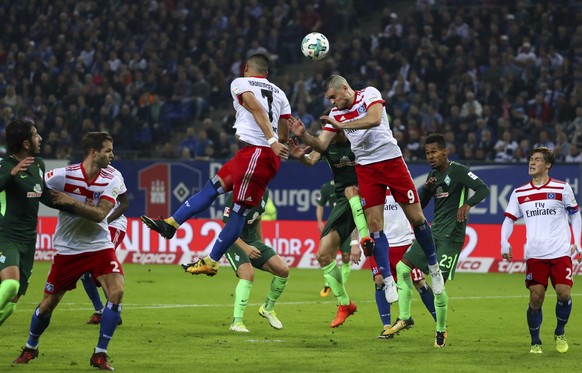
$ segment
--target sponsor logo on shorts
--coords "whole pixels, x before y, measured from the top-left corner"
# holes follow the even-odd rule
[[[526,275],[526,279],[527,281],[531,281],[533,278],[533,274],[531,273],[527,273]]]
[[[361,201],[361,202],[363,208],[366,204],[365,198],[362,198]]]
[[[0,263],[5,263],[6,259],[6,256],[2,255],[0,255]]]

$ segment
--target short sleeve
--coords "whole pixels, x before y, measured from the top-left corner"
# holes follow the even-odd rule
[[[376,103],[381,103],[379,104],[385,105],[385,100],[383,99],[381,94],[379,90],[373,87],[367,87],[364,92],[363,100],[366,107],[367,108]]]
[[[48,188],[53,190],[64,191],[64,189],[66,178],[66,168],[57,168],[52,170],[51,170],[45,174],[45,182]]]
[[[505,212],[505,216],[515,221],[516,220],[523,216],[519,207],[519,204],[515,190],[514,190],[511,195],[507,206]]]
[[[119,170],[115,170],[115,175],[119,178],[120,182],[119,196],[120,195],[127,193],[127,189],[125,184],[123,176]]]
[[[233,99],[238,100],[238,102],[242,104],[240,97],[244,92],[251,91],[251,89],[247,79],[245,79],[237,78],[231,82],[230,88]]]
[[[282,104],[281,108],[280,117],[286,119],[290,118],[292,113],[289,101],[285,94],[286,93],[281,93],[282,100]]]
[[[115,176],[114,176],[112,180],[108,184],[100,197],[100,199],[104,199],[108,200],[114,204],[115,205],[117,198],[120,193],[122,183],[119,177]]]

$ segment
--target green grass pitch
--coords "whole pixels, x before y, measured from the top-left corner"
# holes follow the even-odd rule
[[[287,288],[275,308],[285,328],[275,331],[257,312],[267,293],[271,277],[261,272],[256,273],[254,285],[245,316],[245,323],[252,333],[236,334],[228,330],[232,316],[233,293],[237,280],[230,268],[224,266],[214,278],[187,275],[177,266],[149,265],[125,265],[126,285],[122,316],[124,324],[118,328],[109,347],[110,363],[120,372],[351,372],[374,371],[411,372],[435,371],[458,372],[575,372],[582,356],[582,292],[575,285],[573,289],[573,309],[566,331],[570,347],[568,353],[560,354],[555,351],[553,336],[555,325],[555,294],[552,289],[547,293],[541,334],[545,353],[533,356],[529,354],[529,336],[525,315],[528,300],[522,274],[459,274],[446,286],[449,295],[448,346],[444,349],[434,349],[434,323],[416,293],[413,298],[412,313],[416,322],[415,327],[390,340],[377,340],[381,325],[374,300],[374,289],[369,271],[352,271],[347,284],[348,291],[358,306],[358,312],[337,329],[330,329],[329,322],[335,317],[336,305],[334,297],[322,298],[318,295],[323,282],[320,270],[292,269]],[[22,298],[17,310],[0,329],[0,372],[52,372],[95,371],[89,365],[89,359],[98,337],[98,326],[84,324],[92,313],[92,308],[80,281],[76,290],[67,294],[55,312],[50,326],[40,340],[40,356],[27,366],[12,367],[11,363],[26,342],[31,314],[40,299],[49,264],[37,262],[28,294]],[[392,308],[392,320],[398,316],[398,310],[396,304]]]

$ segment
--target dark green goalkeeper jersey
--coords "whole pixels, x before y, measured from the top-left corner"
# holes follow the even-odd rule
[[[355,170],[355,156],[351,149],[350,143],[347,141],[344,143],[335,143],[329,144],[328,148],[321,155],[328,163],[331,169],[335,186],[336,199],[344,196],[344,189],[349,186],[357,185],[357,178]]]
[[[247,243],[255,241],[259,239],[257,231],[257,227],[260,222],[260,216],[264,213],[270,190],[266,189],[263,195],[259,204],[253,208],[248,212],[243,230],[239,236],[243,241]],[[229,193],[225,202],[225,208],[222,221],[226,223],[230,215],[231,209],[233,204],[233,200],[232,193]]]
[[[420,198],[423,209],[427,205],[432,197],[434,197],[434,219],[431,228],[434,237],[438,239],[460,242],[464,242],[465,238],[466,224],[466,220],[459,222],[457,220],[457,210],[465,203],[474,206],[484,200],[490,193],[488,186],[467,167],[459,163],[451,161],[445,171],[440,173],[436,170],[432,170],[429,174],[427,178],[435,177],[436,181],[431,190],[424,188],[420,191]],[[472,189],[475,193],[469,198],[469,189]]]
[[[46,188],[44,181],[45,164],[41,158],[36,157],[34,162],[28,168],[26,172],[21,172],[15,176],[11,176],[11,170],[20,162],[11,155],[0,161],[0,240],[3,240],[22,243],[34,243],[36,240],[36,231],[40,198],[44,201],[49,199],[49,194],[45,192]]]

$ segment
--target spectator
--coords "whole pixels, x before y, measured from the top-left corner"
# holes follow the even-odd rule
[[[216,129],[213,121],[211,118],[207,117],[202,122],[202,126],[207,135],[207,138],[211,140],[214,143],[218,142],[219,138],[219,133]]]
[[[529,106],[528,113],[529,119],[539,119],[545,123],[550,122],[552,114],[550,105],[545,101],[541,93],[537,93],[534,99],[530,101]]]
[[[214,144],[214,157],[218,159],[230,159],[230,151],[231,153],[230,147],[232,142],[229,135],[226,131],[222,130],[219,135],[219,139]]]
[[[511,131],[507,130],[503,132],[502,137],[495,145],[494,149],[496,153],[495,156],[495,162],[509,162],[513,160],[515,151],[519,146],[518,144],[512,137]]]
[[[194,127],[188,127],[185,132],[184,137],[179,146],[178,152],[182,157],[189,153],[189,157],[195,157],[198,141],[195,135],[195,131]]]
[[[534,145],[534,148],[542,147],[546,147],[552,151],[555,147],[554,143],[551,140],[549,134],[547,130],[541,130],[539,133],[539,138],[538,142]]]
[[[517,147],[515,150],[511,161],[514,162],[524,163],[528,162],[529,158],[528,157],[524,152],[522,147]]]
[[[483,155],[483,158],[477,158],[483,160],[490,161],[494,160],[495,156],[494,148],[495,144],[494,140],[493,140],[491,131],[487,128],[483,128],[481,132],[481,138],[476,149],[482,151]]]
[[[181,69],[178,73],[178,81],[174,84],[172,96],[171,101],[175,103],[176,111],[178,115],[185,119],[190,117],[192,97],[193,91],[192,86],[192,82],[188,78],[186,72]]]
[[[210,106],[211,86],[205,78],[201,70],[199,68],[195,73],[195,81],[192,87],[191,92],[192,98],[194,102],[194,108],[193,117],[198,120],[201,120]]]
[[[460,117],[464,118],[475,115],[477,117],[481,117],[483,109],[481,104],[476,100],[473,92],[470,91],[466,93],[466,100],[463,104],[461,108]]]
[[[532,48],[530,43],[527,41],[525,42],[524,42],[519,50],[517,55],[515,59],[517,63],[521,65],[525,65],[533,63],[536,61],[537,57]]]
[[[582,163],[582,154],[579,149],[576,143],[571,143],[569,147],[569,152],[565,157],[564,161],[567,163],[575,163],[579,164]]]
[[[314,122],[316,122],[314,116],[307,112],[306,104],[302,101],[298,102],[296,107],[297,109],[298,110],[293,113],[293,117],[297,118],[301,120],[305,126],[305,128],[312,132],[312,128],[311,127]],[[319,126],[314,126],[317,127]]]
[[[157,156],[157,157],[165,159],[176,159],[177,157],[176,150],[174,146],[171,142],[165,142],[162,146]],[[185,154],[184,151],[180,155]]]
[[[6,88],[6,93],[4,97],[0,101],[1,106],[9,107],[13,112],[17,112],[22,104],[22,97],[16,93],[15,87],[12,85],[8,85]]]
[[[192,155],[196,158],[205,157],[207,157],[208,147],[213,147],[214,145],[212,141],[208,137],[207,133],[205,129],[201,129],[196,133],[198,133],[197,142],[194,154]]]

